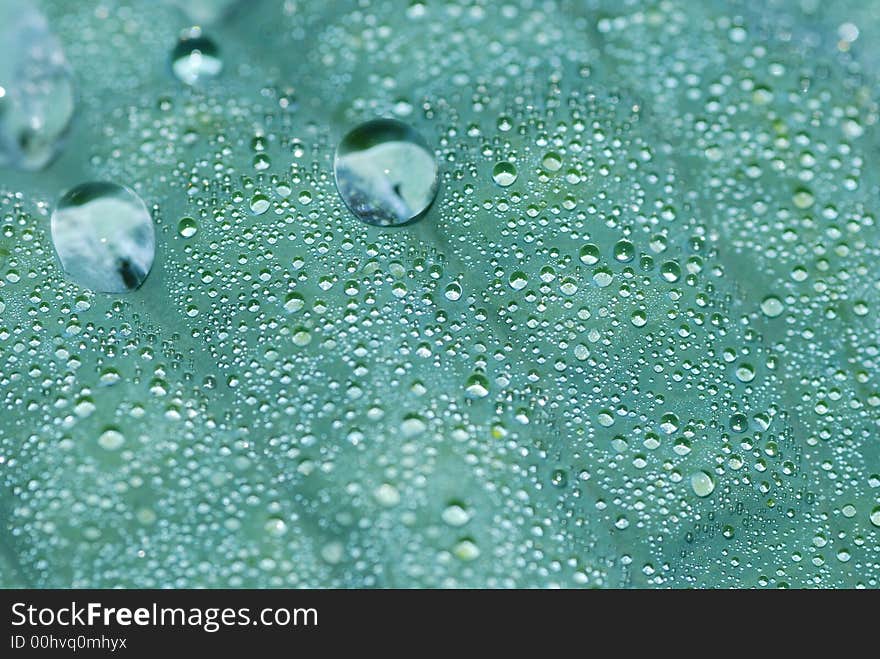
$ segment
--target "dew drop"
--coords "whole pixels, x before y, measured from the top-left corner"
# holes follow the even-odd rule
[[[477,545],[471,539],[463,539],[454,546],[453,550],[453,554],[459,559],[466,562],[472,561],[479,557],[480,551]]]
[[[324,545],[321,549],[321,556],[324,561],[331,565],[335,565],[341,562],[345,555],[345,550],[343,544],[337,541],[333,541]]]
[[[448,505],[443,511],[441,515],[444,522],[449,525],[455,527],[459,527],[465,525],[470,520],[471,516],[467,509],[461,503],[453,502]]]
[[[737,368],[735,372],[736,378],[743,383],[749,383],[755,378],[755,370],[750,364],[742,363]]]
[[[277,518],[271,518],[266,523],[264,528],[269,536],[276,537],[280,537],[286,534],[287,530],[287,525],[284,520]]]
[[[515,167],[512,163],[505,161],[497,163],[494,168],[492,174],[493,179],[496,184],[502,187],[508,187],[516,181],[518,175]]]
[[[394,119],[377,119],[359,125],[346,135],[337,147],[334,162],[334,171],[337,189],[345,204],[354,215],[366,223],[379,226],[393,226],[405,224],[422,217],[431,205],[437,193],[439,183],[437,162],[425,139],[408,125]]]
[[[196,221],[190,217],[183,217],[178,224],[178,232],[181,237],[185,238],[189,238],[195,235],[198,229]]]
[[[283,305],[286,312],[290,313],[294,313],[303,308],[305,302],[303,296],[298,293],[290,293],[286,298],[284,305]]]
[[[700,497],[707,497],[714,491],[715,487],[714,481],[710,475],[704,471],[697,471],[692,474],[690,478],[691,487],[696,495]]]
[[[0,41],[3,45],[3,54],[0,58],[0,166],[7,165],[26,170],[37,170],[46,167],[58,154],[75,110],[75,97],[72,73],[67,63],[58,38],[51,32],[45,17],[31,3],[18,0],[0,1]]]
[[[374,492],[374,496],[378,503],[384,507],[392,507],[396,505],[400,502],[400,495],[397,489],[393,486],[387,483],[386,483],[379,486]]]
[[[814,202],[814,196],[808,189],[799,189],[794,193],[792,200],[795,206],[799,209],[806,209],[812,206]]]
[[[252,213],[255,215],[260,215],[266,212],[270,206],[270,202],[268,198],[261,193],[256,193],[252,198],[249,205]]]
[[[489,382],[487,378],[479,374],[473,374],[467,381],[465,387],[467,397],[476,399],[481,398],[485,398],[489,393]]]
[[[217,76],[222,71],[223,63],[219,56],[219,49],[213,40],[203,35],[200,28],[193,27],[182,34],[171,55],[171,64],[174,75],[185,84],[194,85]]]
[[[542,160],[542,167],[549,172],[555,172],[561,169],[563,163],[561,156],[557,153],[552,151],[545,154]]]
[[[125,440],[122,433],[115,429],[109,428],[102,433],[98,439],[98,443],[104,450],[114,451],[120,449]]]
[[[125,187],[113,183],[91,182],[74,187],[60,198],[51,217],[51,233],[54,246],[64,271],[76,283],[93,291],[114,293],[127,292],[138,288],[146,278],[152,266],[155,253],[155,238],[152,218],[146,206],[137,194]]]
[[[509,285],[515,290],[521,290],[526,287],[528,283],[528,279],[526,274],[520,271],[517,271],[512,274],[509,279]]]
[[[614,257],[619,262],[628,262],[632,261],[635,255],[635,248],[632,242],[624,239],[617,242],[614,248]]]

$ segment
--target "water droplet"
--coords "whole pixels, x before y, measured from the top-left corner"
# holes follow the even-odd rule
[[[518,175],[515,167],[512,163],[505,161],[497,163],[494,168],[492,174],[493,179],[496,184],[502,187],[508,187],[516,181]]]
[[[329,564],[334,565],[340,563],[345,556],[345,552],[343,544],[337,541],[331,541],[323,546],[320,553],[323,560]]]
[[[400,502],[400,495],[396,488],[389,484],[386,483],[381,485],[375,490],[374,495],[379,504],[385,507],[392,507],[396,505]]]
[[[556,172],[561,168],[563,163],[561,156],[557,153],[552,151],[545,154],[542,160],[542,164],[545,170],[552,172]]]
[[[581,262],[587,265],[591,265],[595,264],[599,261],[600,255],[599,249],[595,244],[589,243],[580,248],[579,257]]]
[[[465,386],[466,392],[469,398],[485,398],[489,393],[489,381],[485,376],[478,374],[473,374],[467,381]]]
[[[750,364],[742,363],[737,368],[735,372],[736,378],[743,383],[749,383],[755,378],[755,370]]]
[[[681,273],[681,269],[679,265],[676,261],[666,261],[661,266],[661,275],[667,282],[674,283],[680,279]]]
[[[622,262],[629,262],[633,260],[635,253],[635,248],[632,242],[622,239],[615,244],[614,251],[614,256],[617,261]]]
[[[115,293],[133,291],[142,284],[151,269],[155,253],[155,240],[153,222],[147,207],[137,194],[125,187],[113,183],[91,182],[74,187],[60,198],[51,217],[51,233],[54,246],[64,271],[76,283],[94,291]]]
[[[302,295],[296,292],[288,294],[284,304],[284,309],[289,313],[293,313],[298,311],[303,308],[305,301]]]
[[[761,310],[767,317],[774,318],[782,314],[784,310],[784,306],[780,299],[774,296],[767,296],[761,303]]]
[[[393,226],[405,224],[423,216],[433,202],[439,186],[438,166],[433,153],[424,138],[408,125],[393,119],[378,119],[361,124],[346,135],[337,148],[334,161],[334,170],[337,189],[347,207],[363,222],[380,226]]]
[[[184,32],[172,52],[171,59],[172,71],[177,78],[188,85],[194,85],[217,76],[222,71],[223,63],[219,56],[219,49],[213,40],[203,35],[200,28],[194,27]]]
[[[460,285],[455,282],[448,284],[444,292],[446,298],[451,301],[456,301],[461,298],[462,293],[462,289]]]
[[[0,58],[0,166],[7,165],[27,170],[38,170],[48,165],[59,151],[75,110],[75,98],[72,73],[65,59],[59,40],[50,30],[45,17],[30,4],[17,0],[8,0],[0,4],[0,41],[3,45],[3,54]]]
[[[870,513],[870,520],[873,525],[880,528],[880,506],[876,506]]]
[[[265,529],[268,534],[273,537],[280,537],[286,534],[287,530],[287,525],[282,519],[276,518],[270,518],[265,525]]]
[[[691,487],[696,495],[700,497],[707,497],[714,491],[715,485],[713,478],[706,471],[697,471],[692,474],[690,478]]]
[[[673,433],[678,429],[680,422],[679,418],[673,413],[667,413],[662,416],[660,422],[660,428],[663,433],[669,435]]]
[[[471,539],[463,539],[454,546],[453,550],[453,554],[462,561],[472,561],[479,557],[480,551],[477,545]]]
[[[793,202],[798,209],[806,209],[812,206],[814,202],[814,196],[808,189],[798,189],[793,196]]]
[[[119,449],[124,444],[125,439],[122,433],[117,430],[112,428],[108,428],[102,433],[98,439],[98,444],[106,450],[114,451]]]
[[[190,217],[183,217],[178,224],[178,231],[181,236],[185,238],[189,238],[195,235],[198,229],[196,221]]]
[[[592,278],[594,283],[601,288],[605,288],[611,284],[613,280],[613,272],[605,267],[594,270]]]
[[[254,215],[260,215],[266,212],[270,206],[270,202],[268,198],[261,193],[256,193],[252,198],[250,202],[250,209]]]
[[[442,518],[445,523],[451,526],[458,527],[465,525],[471,520],[471,515],[463,504],[456,502],[452,502],[443,511],[441,515]]]

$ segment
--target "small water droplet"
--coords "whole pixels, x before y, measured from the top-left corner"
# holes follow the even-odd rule
[[[713,479],[706,471],[697,471],[692,474],[690,478],[691,487],[696,495],[700,497],[707,497],[715,490],[715,484]]]
[[[496,184],[502,187],[508,187],[516,181],[518,175],[515,167],[512,163],[505,161],[497,163],[494,168],[492,174],[493,179]]]
[[[632,242],[622,239],[615,244],[614,251],[614,256],[617,261],[622,262],[628,262],[632,261],[635,255],[635,248]]]
[[[397,489],[391,485],[386,483],[381,485],[375,490],[374,495],[379,504],[385,507],[392,507],[396,505],[400,502],[400,495]]]
[[[266,212],[270,206],[270,202],[268,198],[261,193],[256,193],[252,198],[250,202],[250,209],[254,215],[260,215]]]
[[[185,31],[172,51],[171,60],[172,71],[177,78],[187,85],[194,85],[217,76],[222,71],[223,63],[219,56],[219,49],[213,40],[203,35],[200,28],[195,27]]]
[[[556,172],[561,168],[563,163],[561,156],[557,153],[552,151],[545,154],[542,160],[542,164],[545,170],[549,172]]]
[[[112,428],[108,428],[102,433],[98,439],[98,444],[106,450],[114,451],[119,449],[124,444],[125,439],[122,433],[116,429]]]
[[[474,560],[479,557],[480,551],[477,545],[470,539],[463,539],[454,546],[453,550],[453,554],[462,561],[468,562]]]
[[[441,515],[444,522],[450,526],[459,527],[467,524],[471,517],[470,514],[464,505],[458,502],[451,502],[444,510]]]
[[[180,235],[185,238],[189,238],[195,235],[198,229],[196,221],[190,217],[183,217],[178,224],[178,231]]]
[[[0,59],[0,166],[8,165],[26,170],[37,170],[46,167],[59,152],[75,110],[75,98],[73,76],[58,39],[50,30],[47,20],[31,3],[18,0],[6,0],[0,3],[0,41],[3,45],[3,53]]]
[[[736,378],[743,383],[749,383],[755,378],[755,370],[750,364],[742,363],[737,368],[735,372]]]
[[[465,387],[468,398],[485,398],[489,393],[489,381],[485,376],[478,374],[473,374],[467,381]]]
[[[433,202],[439,186],[438,167],[434,154],[422,136],[408,125],[394,119],[377,119],[359,125],[344,137],[337,148],[334,161],[334,171],[337,189],[344,202],[354,215],[366,223],[381,226],[393,226],[405,224],[423,216]]]
[[[515,290],[521,290],[526,287],[528,283],[528,279],[526,274],[520,271],[512,273],[509,279],[509,285]]]
[[[273,537],[280,537],[286,534],[287,530],[287,525],[282,519],[276,518],[270,518],[265,525],[265,529],[268,534]]]
[[[592,265],[598,263],[600,256],[599,248],[595,244],[589,243],[580,248],[579,257],[581,262],[587,265]]]

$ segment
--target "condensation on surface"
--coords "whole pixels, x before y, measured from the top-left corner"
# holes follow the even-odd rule
[[[195,20],[172,3],[41,3],[80,84],[76,120],[60,157],[41,174],[3,169],[0,198],[0,584],[35,586],[337,586],[876,587],[880,569],[880,404],[878,324],[877,19],[870,3],[599,2],[409,3],[404,11],[385,2],[201,4],[224,65],[215,85],[182,85],[168,65],[171,48]],[[50,215],[62,191],[94,179],[125,184],[150,205],[157,253],[149,276],[135,292],[100,295],[69,281],[53,254]],[[422,136],[438,160],[437,197],[420,221],[394,228],[373,227],[352,214],[337,190],[333,165],[338,142],[351,128],[380,117],[398,119]]]

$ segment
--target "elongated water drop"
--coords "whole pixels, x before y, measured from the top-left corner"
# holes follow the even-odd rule
[[[360,125],[346,135],[337,148],[334,163],[334,171],[337,189],[346,205],[358,218],[367,223],[380,226],[401,225],[421,217],[432,204],[438,189],[438,166],[433,153],[422,136],[406,124],[392,119],[377,119]]]
[[[75,187],[60,198],[51,217],[51,231],[53,243],[64,271],[73,281],[86,288],[101,292],[127,292],[138,288],[144,281],[152,266],[155,252],[155,238],[152,218],[143,201],[132,190],[116,184],[101,182],[90,182]]]

